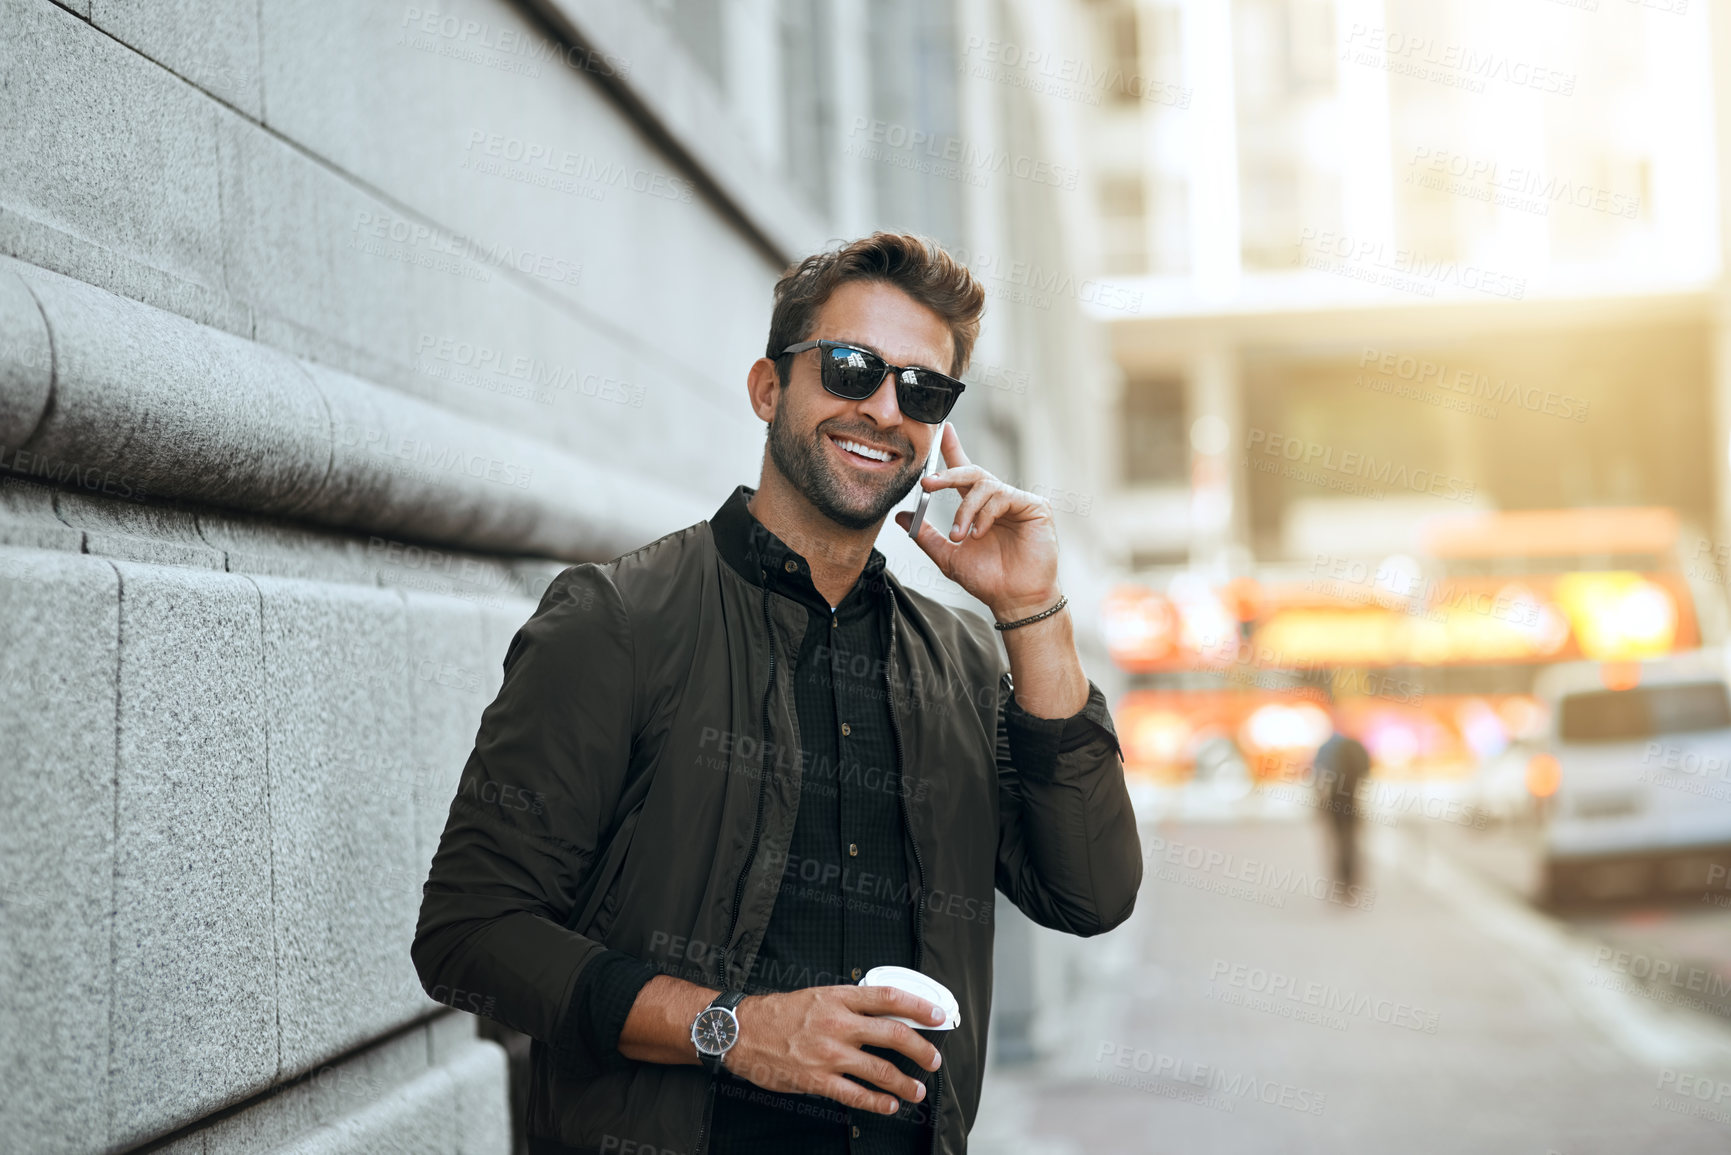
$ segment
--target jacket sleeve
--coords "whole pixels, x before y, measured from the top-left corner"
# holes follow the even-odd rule
[[[1069,719],[1042,720],[1027,713],[1015,702],[1008,677],[1001,680],[997,756],[1000,821],[996,884],[1023,912],[1042,926],[1086,937],[1114,928],[1130,916],[1142,878],[1142,858],[1137,826],[1121,767],[1121,752],[1103,694],[1091,682],[1088,703]]]
[[[568,928],[591,870],[597,867],[630,762],[635,730],[633,652],[628,614],[607,569],[587,564],[564,571],[551,585],[536,612],[514,637],[506,656],[502,689],[484,713],[425,886],[412,957],[424,988],[435,1000],[486,1015],[551,1046],[562,1065],[579,1074],[612,1063],[591,1044],[592,1025],[577,987],[586,968],[605,953],[603,945]]]

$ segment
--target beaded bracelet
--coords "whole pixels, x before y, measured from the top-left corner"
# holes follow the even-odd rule
[[[993,622],[994,628],[1000,631],[1004,631],[1017,628],[1038,622],[1056,614],[1066,607],[1068,600],[1067,595],[1063,595],[1055,605],[1048,609],[1035,615],[1011,622]]]

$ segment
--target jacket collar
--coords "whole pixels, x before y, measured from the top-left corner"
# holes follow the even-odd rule
[[[810,581],[810,565],[804,556],[763,526],[746,506],[756,490],[740,484],[711,519],[712,534],[718,551],[729,566],[753,586],[769,588],[804,602],[816,602],[819,608],[829,609]],[[861,576],[848,596],[864,591],[886,590],[884,555],[873,547]]]

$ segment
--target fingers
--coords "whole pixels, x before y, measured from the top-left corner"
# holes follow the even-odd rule
[[[894,1115],[899,1109],[899,1102],[895,1097],[874,1091],[837,1074],[824,1079],[811,1093],[819,1094],[850,1107],[866,1110],[885,1115]]]
[[[947,577],[951,574],[951,556],[957,547],[951,543],[928,520],[923,522],[916,538],[916,543],[921,549],[938,567],[940,572]],[[905,530],[911,520],[912,514],[907,512],[896,514],[897,523]],[[888,988],[858,988],[867,990],[884,989]]]
[[[941,1062],[941,1056],[935,1047],[905,1024],[885,1018],[871,1018],[869,1026],[861,1030],[860,1043],[897,1051],[928,1070],[937,1070]],[[913,1021],[922,1021],[922,1016],[909,1015]]]
[[[1016,505],[1016,501],[1007,488],[992,495],[976,514],[973,523],[973,535],[983,538],[1002,515],[1008,513]]]
[[[941,435],[940,446],[946,465],[953,467],[970,465],[972,463],[963,450],[957,434],[952,423],[946,421]]]
[[[921,1101],[925,1095],[924,1085],[917,1080],[903,1073],[886,1059],[856,1049],[840,1064],[843,1072],[854,1075],[893,1095],[899,1100],[914,1102]]]
[[[954,488],[964,492],[983,481],[990,480],[992,476],[979,466],[968,464],[935,473],[921,480],[922,487],[929,492],[950,488]]]
[[[1000,520],[1015,522],[1050,521],[1050,506],[1045,499],[993,479],[993,484],[977,486],[968,497],[980,495],[974,503],[965,498],[953,522],[952,533],[959,540],[982,537]]]
[[[903,1016],[917,1021],[941,1024],[945,1019],[944,1013],[929,1001],[894,987],[882,986],[837,987],[845,1005],[857,1013],[870,1016]]]
[[[952,540],[961,541],[972,534],[976,536],[984,530],[977,530],[975,523],[979,512],[987,503],[1003,491],[1003,485],[994,480],[976,485],[967,492],[952,523],[950,534]]]

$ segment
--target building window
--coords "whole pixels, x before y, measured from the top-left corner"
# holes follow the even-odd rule
[[[1286,86],[1289,94],[1296,96],[1332,94],[1336,84],[1336,38],[1333,5],[1327,0],[1289,0],[1286,9]]]
[[[961,146],[954,60],[958,54],[953,6],[920,0],[875,0],[868,25],[872,116],[899,129],[910,141],[917,132],[926,145],[881,146],[879,158],[871,161],[876,219],[956,244],[962,235],[962,181],[933,178],[917,167],[952,144]]]
[[[1123,459],[1125,482],[1134,485],[1166,485],[1187,483],[1190,475],[1190,456],[1187,431],[1186,390],[1182,379],[1169,376],[1131,378],[1126,384],[1123,402]]]
[[[1105,63],[1105,85],[1108,97],[1117,104],[1134,104],[1142,98],[1141,84],[1140,25],[1135,0],[1107,0],[1097,5],[1095,17],[1100,57]]]
[[[718,85],[724,84],[721,0],[639,0],[658,24],[671,29],[678,42]]]
[[[828,4],[815,0],[780,0],[780,15],[785,175],[810,207],[827,217],[831,211],[830,190],[831,166],[828,159],[833,153],[833,121],[821,55],[833,50],[827,31]]]
[[[1153,185],[1149,212],[1153,223],[1149,264],[1149,272],[1164,275],[1183,275],[1191,272],[1189,184],[1181,177],[1168,175],[1157,178]]]
[[[1103,271],[1108,274],[1138,275],[1146,272],[1148,267],[1146,202],[1143,179],[1137,174],[1119,174],[1102,178],[1099,188]]]
[[[1262,160],[1255,164],[1245,160],[1240,186],[1242,242],[1242,258],[1246,268],[1258,270],[1284,269],[1297,265],[1300,257],[1298,249],[1303,212],[1298,175],[1291,164],[1276,160]]]

